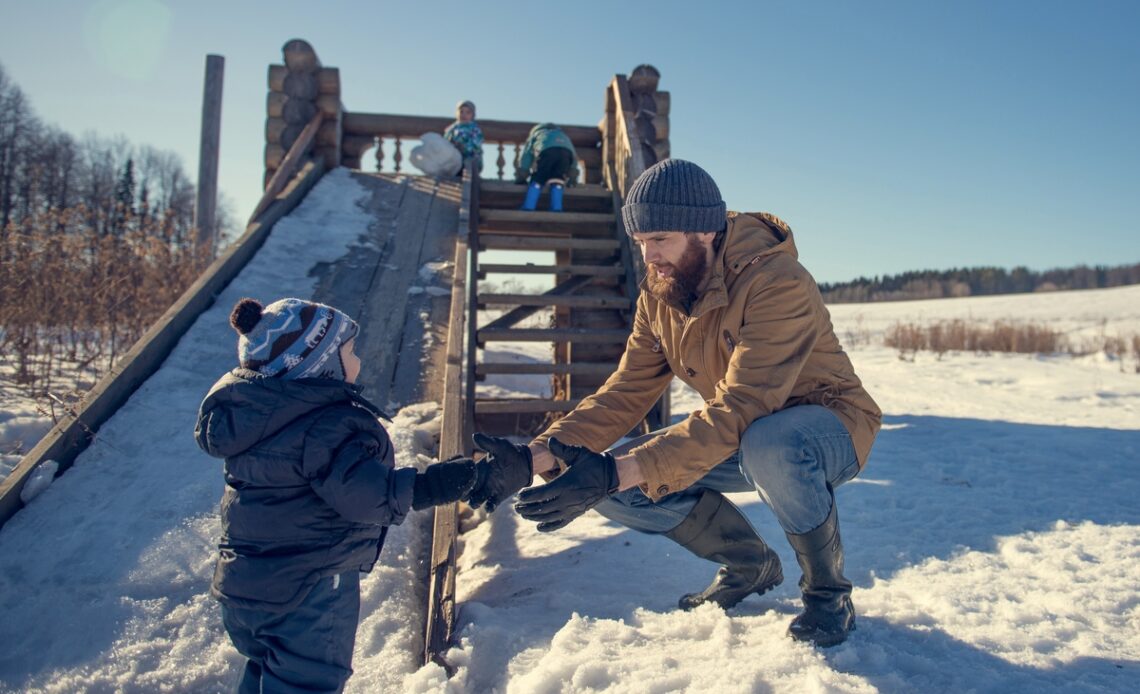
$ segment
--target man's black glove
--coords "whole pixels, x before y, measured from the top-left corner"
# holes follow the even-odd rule
[[[615,459],[610,453],[596,453],[584,447],[564,444],[552,437],[549,442],[550,451],[570,467],[552,482],[521,491],[515,509],[526,519],[538,522],[537,530],[544,532],[560,529],[618,490],[619,483]]]
[[[455,458],[430,465],[422,472],[416,475],[413,488],[413,509],[420,510],[447,503],[458,501],[466,497],[476,482],[476,463],[468,458]]]
[[[533,461],[529,448],[524,445],[512,443],[506,438],[490,436],[482,433],[474,433],[473,440],[476,447],[490,454],[478,463],[476,487],[472,490],[467,502],[473,507],[477,508],[483,504],[488,512],[492,512],[500,503],[531,483],[533,476]]]

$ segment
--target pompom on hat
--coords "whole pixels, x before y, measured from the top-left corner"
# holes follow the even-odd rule
[[[345,372],[340,355],[340,348],[358,334],[359,325],[342,312],[330,306],[294,298],[285,298],[264,306],[255,299],[243,298],[235,306],[230,315],[231,326],[239,333],[238,354],[241,366],[265,376],[285,379],[318,378],[345,379]]]
[[[664,231],[687,232],[722,232],[726,227],[726,207],[718,187],[712,177],[696,164],[680,159],[666,159],[645,170],[632,184],[621,211],[627,234]]]

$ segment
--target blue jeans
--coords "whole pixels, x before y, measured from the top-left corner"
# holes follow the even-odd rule
[[[744,431],[738,452],[714,467],[690,487],[653,502],[637,487],[616,493],[594,508],[604,516],[637,531],[656,534],[665,533],[677,527],[689,513],[705,488],[725,493],[756,490],[771,509],[785,532],[799,534],[809,532],[823,523],[831,509],[832,495],[830,490],[854,478],[859,471],[858,461],[848,431],[834,414],[823,406],[805,405],[789,408],[758,419]],[[634,439],[611,449],[611,454],[620,455],[663,433],[664,429]]]
[[[341,692],[352,672],[351,663],[359,614],[359,572],[347,571],[337,575],[322,578],[298,607],[289,612],[276,613],[244,608],[222,607],[223,623],[235,647],[248,660],[237,687],[238,694],[302,692]]]

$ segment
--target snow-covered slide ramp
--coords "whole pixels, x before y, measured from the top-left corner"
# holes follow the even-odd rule
[[[73,467],[12,516],[0,531],[0,597],[5,618],[0,622],[0,691],[224,691],[233,683],[239,657],[228,644],[208,590],[217,535],[217,504],[223,488],[219,463],[198,451],[192,435],[197,405],[215,379],[236,364],[236,338],[227,321],[235,300],[248,295],[266,301],[292,295],[333,304],[359,319],[362,329],[357,348],[364,365],[361,381],[367,395],[382,406],[403,407],[390,429],[397,447],[398,465],[416,465],[417,454],[429,453],[437,407],[414,402],[436,400],[420,379],[441,357],[449,295],[451,264],[460,205],[460,183],[408,176],[370,175],[338,168],[323,176],[295,210],[278,222],[257,252],[191,325],[162,364],[101,427]],[[430,531],[430,515],[421,514],[390,533],[384,563],[364,587],[362,614],[386,618],[378,651],[395,650],[401,657],[360,680],[382,682],[386,668],[414,669],[423,616],[379,607],[382,600],[421,606],[417,575]],[[372,648],[366,616],[361,628],[360,649]]]

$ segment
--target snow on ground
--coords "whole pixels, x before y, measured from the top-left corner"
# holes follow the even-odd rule
[[[1137,538],[1140,488],[1140,376],[1101,355],[1085,357],[949,353],[940,360],[925,352],[909,363],[880,344],[882,332],[896,321],[921,322],[962,317],[980,320],[1036,320],[1072,330],[1084,328],[1122,335],[1140,334],[1140,287],[1085,292],[832,307],[838,332],[870,331],[873,340],[850,349],[858,371],[884,410],[886,423],[865,473],[837,493],[859,628],[848,643],[823,652],[789,640],[784,631],[798,609],[798,567],[778,525],[754,494],[733,495],[784,561],[786,582],[770,595],[750,598],[727,614],[709,606],[686,614],[673,609],[678,595],[704,586],[715,568],[663,538],[637,534],[591,513],[555,534],[539,534],[507,506],[479,523],[461,539],[459,645],[447,655],[460,671],[447,687],[452,691],[555,692],[774,691],[1131,691],[1140,677],[1140,542]],[[426,667],[409,680],[409,690],[432,691],[442,688],[440,674]],[[674,416],[700,406],[691,390],[674,388]]]
[[[798,608],[798,567],[773,517],[752,493],[733,495],[785,562],[785,584],[764,597],[751,597],[728,614],[708,606],[686,614],[673,608],[680,593],[704,586],[715,568],[660,537],[640,535],[590,513],[555,534],[539,534],[507,505],[492,514],[465,511],[460,556],[458,643],[446,656],[457,672],[449,681],[440,666],[417,666],[423,599],[418,583],[430,515],[417,513],[390,533],[380,565],[366,580],[351,692],[836,692],[963,691],[1132,692],[1140,676],[1140,376],[1104,357],[948,354],[904,361],[876,340],[855,340],[849,350],[861,376],[887,414],[866,472],[837,493],[859,628],[846,644],[822,651],[789,640],[784,630]],[[216,505],[222,489],[220,465],[196,450],[190,434],[201,395],[233,359],[233,341],[224,315],[239,295],[305,295],[313,290],[306,261],[335,259],[369,220],[352,204],[361,193],[343,172],[333,172],[274,234],[240,278],[197,323],[165,365],[102,430],[95,446],[0,531],[0,691],[222,692],[235,680],[240,660],[226,639],[216,605],[206,594],[217,532]],[[1082,292],[832,307],[839,335],[880,332],[896,321],[1030,319],[1082,330],[1140,334],[1140,287]],[[421,464],[423,445],[437,423],[434,404],[405,406],[390,427],[401,465]],[[675,414],[698,407],[690,390],[674,389]],[[488,385],[516,391],[534,385],[513,381]],[[312,226],[319,226],[327,243],[311,244]],[[519,360],[547,358],[512,346]]]

